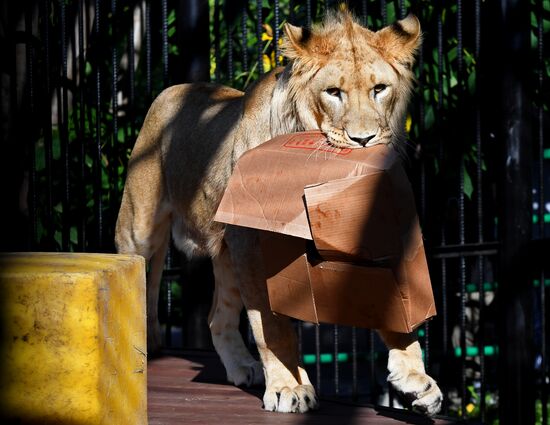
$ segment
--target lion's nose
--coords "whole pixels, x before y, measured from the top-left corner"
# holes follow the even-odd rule
[[[376,134],[372,134],[365,137],[355,137],[349,136],[349,138],[362,146],[366,146],[367,143],[374,138]]]

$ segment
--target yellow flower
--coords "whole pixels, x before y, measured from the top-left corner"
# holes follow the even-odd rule
[[[407,114],[405,126],[405,129],[407,133],[410,133],[412,125],[412,118],[410,114]]]
[[[264,72],[270,71],[272,68],[272,64],[271,60],[268,55],[264,54],[263,55],[263,68]]]
[[[470,403],[466,405],[466,410],[468,413],[472,413],[472,412],[475,408],[474,404]]]
[[[262,26],[266,32],[262,33],[262,41],[269,41],[273,39],[273,31],[272,27],[268,24],[263,24]]]

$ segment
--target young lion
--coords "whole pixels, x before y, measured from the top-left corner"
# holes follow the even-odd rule
[[[299,365],[297,343],[290,321],[270,312],[256,230],[225,226],[212,220],[236,161],[246,151],[278,135],[297,131],[320,129],[334,146],[357,148],[383,143],[398,146],[403,136],[404,118],[413,76],[411,68],[421,38],[418,18],[410,16],[376,32],[364,28],[347,12],[337,12],[328,16],[321,25],[309,30],[289,25],[285,26],[284,53],[290,64],[264,76],[245,93],[223,86],[208,84],[183,84],[166,89],[152,104],[130,158],[126,183],[116,228],[116,245],[119,252],[140,254],[151,262],[147,282],[148,345],[151,352],[160,346],[160,333],[157,315],[158,294],[163,264],[171,233],[177,247],[188,255],[203,254],[212,256],[216,284],[213,304],[209,319],[213,343],[227,371],[227,378],[236,385],[265,383],[264,406],[266,410],[282,412],[305,412],[319,406],[314,389],[305,371]],[[389,381],[410,399],[417,409],[431,415],[439,412],[442,395],[435,381],[425,373],[420,347],[414,334],[379,333],[389,348]],[[239,315],[244,303],[261,358],[261,364],[251,356],[244,344],[238,331]]]

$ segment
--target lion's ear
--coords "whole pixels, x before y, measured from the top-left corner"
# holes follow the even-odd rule
[[[304,56],[307,52],[307,43],[311,36],[311,32],[305,28],[295,26],[285,22],[283,29],[284,28],[285,37],[283,39],[283,43],[282,47],[283,53],[290,60]]]
[[[422,37],[420,23],[416,16],[410,14],[402,20],[397,21],[391,25],[384,28],[377,32],[378,44],[385,52],[401,63],[407,66],[412,66],[414,60],[414,56],[421,43]]]

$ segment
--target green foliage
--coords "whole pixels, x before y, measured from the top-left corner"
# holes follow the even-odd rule
[[[68,102],[63,105],[63,94],[59,100],[56,88],[52,92],[52,104],[59,109],[65,109],[64,117],[58,114],[50,130],[47,125],[41,126],[34,147],[36,212],[35,245],[41,249],[58,251],[113,250],[114,226],[123,190],[128,159],[139,130],[151,101],[163,88],[163,68],[158,48],[152,51],[151,92],[147,91],[145,54],[143,48],[137,60],[133,82],[134,98],[130,99],[130,74],[127,68],[122,68],[120,58],[127,52],[135,5],[119,5],[115,15],[109,10],[103,19],[103,30],[98,39],[92,32],[81,70],[80,61],[76,60],[74,71],[78,76],[64,85]],[[176,14],[172,8],[167,16],[169,57],[178,56],[179,52],[175,44]],[[60,29],[59,11],[54,7],[48,19],[53,32]],[[37,47],[37,66],[44,66],[44,43]],[[160,40],[161,28],[153,24],[152,40]],[[112,95],[114,67],[117,71],[117,94]],[[66,6],[77,7],[77,0],[66,0]],[[112,49],[116,49],[119,62],[113,63]],[[117,99],[116,117],[114,109],[114,95]],[[39,15],[39,24],[43,25],[44,16]],[[99,91],[101,101],[99,106],[96,99]],[[98,236],[100,229],[102,241]]]

